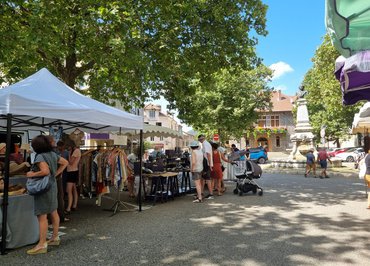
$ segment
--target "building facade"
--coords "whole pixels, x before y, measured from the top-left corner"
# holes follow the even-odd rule
[[[183,134],[182,130],[182,126],[178,123],[176,121],[172,116],[165,113],[161,111],[161,105],[157,105],[150,103],[144,107],[144,123],[169,128],[180,133],[181,135]],[[155,150],[169,150],[182,149],[184,146],[184,138],[178,138],[158,136],[153,136],[145,139],[148,142],[150,142]]]
[[[257,122],[253,131],[247,133],[245,141],[245,145],[250,147],[267,146],[268,150],[272,152],[285,152],[290,150],[293,146],[290,140],[290,136],[294,131],[293,107],[296,96],[290,96],[283,94],[279,91],[273,91],[271,100],[272,104],[272,109],[268,111],[261,111]]]

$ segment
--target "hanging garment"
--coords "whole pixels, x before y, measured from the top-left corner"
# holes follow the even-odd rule
[[[59,140],[61,140],[63,133],[63,127],[61,126],[60,125],[56,131],[51,125],[49,128],[49,135],[53,137],[55,141],[55,143],[58,143]]]
[[[77,129],[74,130],[69,136],[70,139],[74,141],[77,147],[81,145],[83,137],[84,137],[84,132],[77,128]]]

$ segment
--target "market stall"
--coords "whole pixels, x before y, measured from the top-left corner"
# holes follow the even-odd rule
[[[7,131],[7,147],[11,147],[11,141],[10,137],[13,130],[28,130],[33,129],[38,130],[49,131],[52,127],[63,128],[64,133],[73,131],[77,128],[86,132],[103,132],[127,130],[143,130],[143,118],[120,110],[104,104],[83,95],[70,88],[44,68],[27,78],[19,82],[0,90],[0,128]],[[4,192],[2,206],[2,225],[7,225],[9,200],[8,196],[9,180],[9,161],[10,149],[6,149],[4,168]],[[2,226],[2,239],[6,239],[8,226]],[[5,254],[7,241],[1,241],[1,254]],[[141,208],[141,203],[139,200],[139,211]]]

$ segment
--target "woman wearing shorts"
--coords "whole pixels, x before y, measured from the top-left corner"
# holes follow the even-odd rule
[[[68,196],[68,204],[66,210],[66,214],[70,214],[71,210],[75,210],[77,209],[78,197],[77,185],[79,177],[79,162],[81,157],[81,153],[80,148],[76,147],[75,142],[71,140],[71,141],[68,148],[69,152],[69,157],[66,175],[66,180],[67,184],[66,188]]]

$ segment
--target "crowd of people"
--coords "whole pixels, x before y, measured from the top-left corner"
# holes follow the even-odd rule
[[[213,199],[214,197],[213,192],[216,191],[218,196],[222,196],[226,189],[223,183],[223,174],[224,166],[222,165],[222,161],[229,163],[233,162],[225,157],[225,150],[216,143],[213,142],[211,143],[207,141],[204,135],[198,135],[198,141],[194,141],[190,143],[191,153],[191,169],[192,177],[196,187],[196,195],[193,203],[201,203],[205,199]],[[208,193],[205,197],[204,195],[205,185],[207,185]]]
[[[55,142],[52,136],[39,135],[32,140],[31,145],[33,150],[36,154],[33,162],[32,169],[30,163],[23,160],[19,150],[11,154],[11,169],[26,171],[26,178],[42,177],[49,174],[51,187],[46,193],[34,196],[34,212],[38,219],[40,232],[39,241],[36,246],[26,252],[31,255],[46,253],[48,246],[57,246],[61,243],[58,235],[59,225],[60,222],[68,221],[71,212],[77,210],[79,193],[77,187],[79,172],[79,162],[81,158],[81,152],[73,140]],[[223,183],[223,172],[225,168],[225,163],[232,164],[234,159],[225,156],[226,150],[217,143],[207,141],[205,135],[198,135],[198,140],[190,142],[190,172],[196,188],[196,194],[193,201],[195,203],[200,203],[207,199],[213,199],[215,191],[218,196],[222,196],[226,189]],[[321,168],[320,178],[329,178],[326,171],[328,162],[332,163],[328,154],[325,148],[320,148],[316,159],[313,148],[309,150],[306,155],[306,170],[304,176],[307,177],[312,172],[313,176],[316,177],[316,162]],[[128,180],[129,196],[135,198],[134,187],[133,163],[137,160],[137,156],[131,153],[128,157],[128,169],[130,173]],[[366,172],[365,179],[370,189],[370,156],[366,155],[363,161],[366,167]],[[239,151],[234,144],[230,146],[232,154],[239,156],[238,160],[248,159],[249,154],[247,148],[245,153],[238,153]],[[48,219],[50,220],[53,228],[53,232],[50,239],[46,238],[48,226]],[[4,154],[6,147],[5,143],[0,143],[0,154]],[[368,198],[368,209],[370,209],[370,192]],[[65,196],[67,196],[66,204],[64,206],[65,200]]]

